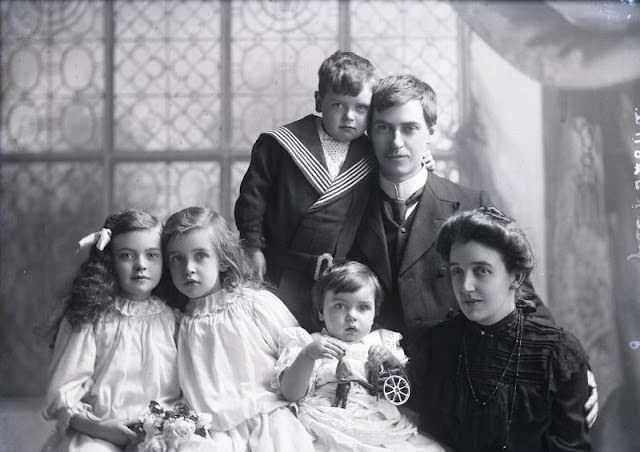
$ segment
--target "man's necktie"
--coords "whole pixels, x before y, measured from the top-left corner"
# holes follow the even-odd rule
[[[402,224],[404,222],[408,208],[419,201],[421,195],[423,191],[423,187],[415,192],[411,195],[405,200],[392,199],[387,196],[387,200],[391,209],[392,216],[394,221],[398,224]]]

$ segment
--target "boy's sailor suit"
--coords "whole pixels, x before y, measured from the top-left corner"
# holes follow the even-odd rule
[[[377,164],[367,136],[362,136],[350,142],[346,156],[335,179],[330,176],[318,129],[320,119],[313,114],[292,123],[260,135],[253,147],[250,164],[241,184],[239,197],[235,206],[235,219],[241,237],[247,246],[261,248],[266,258],[268,279],[277,285],[280,297],[305,329],[312,331],[320,329],[312,321],[310,292],[315,279],[332,259],[345,257],[351,246],[370,193],[376,184]]]

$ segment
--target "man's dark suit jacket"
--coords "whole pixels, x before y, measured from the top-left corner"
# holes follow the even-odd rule
[[[458,308],[451,285],[447,263],[437,253],[435,245],[440,227],[446,219],[458,211],[492,205],[487,192],[468,189],[436,175],[430,172],[421,198],[414,212],[413,221],[404,233],[408,234],[404,254],[398,263],[397,290],[394,295],[392,281],[393,277],[383,224],[381,194],[380,188],[373,191],[357,234],[355,243],[349,257],[368,265],[378,276],[385,291],[385,299],[377,320],[380,326],[400,331],[412,337],[425,327],[431,326],[444,320]],[[387,323],[385,316],[392,303],[401,303],[403,312],[404,324],[400,325]]]

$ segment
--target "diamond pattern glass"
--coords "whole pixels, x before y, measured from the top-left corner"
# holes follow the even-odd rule
[[[341,0],[196,0],[177,1],[4,0],[0,4],[0,155],[3,159],[0,166],[0,301],[0,318],[16,319],[12,326],[0,334],[0,356],[14,363],[6,375],[0,365],[0,379],[12,393],[40,394],[46,381],[41,370],[50,357],[45,338],[37,343],[24,340],[24,332],[44,325],[53,317],[84,254],[74,255],[76,240],[101,226],[106,213],[133,206],[162,217],[189,205],[206,205],[221,213],[233,228],[232,211],[253,143],[260,133],[314,112],[318,68],[322,60],[341,46],[367,56],[383,74],[410,72],[431,82],[439,96],[439,134],[434,143],[438,172],[455,180],[459,179],[451,144],[458,125],[459,110],[457,21],[450,7],[444,2]],[[25,382],[24,374],[38,376]]]

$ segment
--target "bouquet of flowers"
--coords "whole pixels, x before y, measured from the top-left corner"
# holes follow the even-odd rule
[[[185,404],[181,402],[177,403],[172,409],[164,409],[157,401],[151,401],[148,409],[141,417],[140,421],[129,426],[142,441],[138,447],[138,451],[151,452],[172,452],[180,450],[182,445],[186,445],[185,450],[190,448],[186,444],[198,443],[208,436],[207,431],[211,421],[210,415],[193,411]]]

